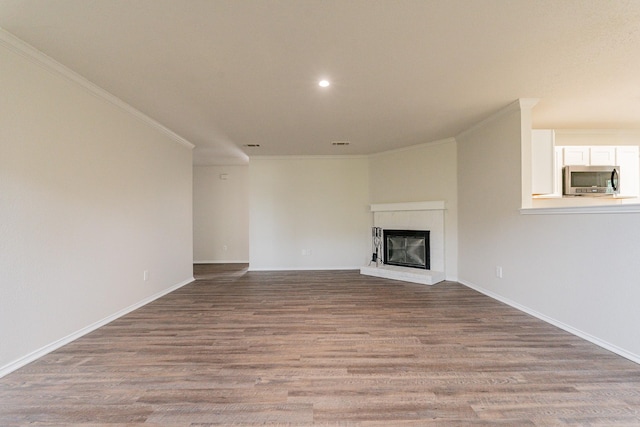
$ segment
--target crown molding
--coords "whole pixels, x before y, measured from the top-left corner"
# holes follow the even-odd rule
[[[304,160],[327,159],[339,160],[350,159],[366,159],[370,156],[366,155],[256,155],[254,156],[249,156],[249,162],[252,160]]]
[[[531,109],[538,103],[539,99],[535,98],[521,98],[509,104],[503,108],[455,136],[456,140],[478,129],[483,127],[489,123],[502,117],[510,113],[520,111],[527,109]]]
[[[451,143],[455,143],[457,141],[452,137],[442,139],[418,144],[409,146],[370,154],[369,157],[375,158],[375,157],[404,152],[409,151],[417,150],[429,147]]]
[[[348,155],[257,155],[249,156],[250,161],[252,159],[258,160],[262,159],[275,160],[285,160],[318,159],[367,159],[397,153],[422,149],[423,148],[457,142],[454,137],[450,137],[442,139],[401,148],[368,154]]]
[[[188,148],[193,149],[195,145],[130,105],[63,65],[53,59],[0,27],[0,45],[17,54],[37,65],[64,78],[78,85],[86,90],[93,95],[98,97],[108,102],[126,112],[151,127],[159,131],[174,141]]]
[[[519,98],[518,103],[519,101],[520,109],[531,109],[537,105],[539,101],[539,98]]]

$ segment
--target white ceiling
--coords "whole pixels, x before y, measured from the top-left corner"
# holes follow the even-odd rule
[[[0,26],[195,144],[194,159],[195,164],[229,164],[246,162],[247,155],[301,155],[368,154],[452,137],[519,98],[541,98],[534,110],[535,128],[640,128],[640,1],[594,0],[102,0],[0,0]],[[324,90],[317,85],[319,78],[328,78],[332,85]],[[333,147],[331,141],[351,141],[348,147]],[[261,148],[245,148],[245,144],[260,144]]]

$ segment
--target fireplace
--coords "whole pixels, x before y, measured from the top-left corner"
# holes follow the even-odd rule
[[[446,208],[444,201],[424,201],[420,202],[390,203],[370,205],[373,213],[372,242],[372,258],[368,265],[360,268],[361,274],[388,279],[427,285],[433,285],[445,281],[444,220]],[[383,229],[386,233],[410,230],[411,236],[415,237],[416,230],[429,230],[421,235],[424,240],[424,263],[409,263],[411,268],[395,265],[389,265],[385,263],[384,239]],[[406,261],[406,256],[402,256],[402,251],[394,252],[391,263],[396,265],[395,258],[402,258]],[[405,252],[408,246],[411,260],[415,248],[405,245]]]
[[[401,230],[383,229],[383,244],[384,264],[425,269],[430,270],[430,252],[429,237],[430,231],[426,230]]]

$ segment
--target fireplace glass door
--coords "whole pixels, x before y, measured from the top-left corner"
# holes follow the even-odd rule
[[[429,231],[421,230],[384,230],[384,264],[410,267],[426,269],[430,269],[429,244]]]

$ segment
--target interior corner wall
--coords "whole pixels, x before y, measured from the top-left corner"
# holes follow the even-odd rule
[[[247,165],[234,165],[232,166],[194,166],[193,188],[194,222],[193,228],[194,242],[194,263],[249,263],[249,173]]]
[[[502,113],[457,137],[458,147],[458,167],[459,281],[471,287],[515,306],[637,362],[640,362],[640,335],[637,330],[640,320],[638,278],[640,274],[640,214],[594,214],[522,215],[519,211],[521,200],[521,131],[522,115],[531,111],[514,111]],[[496,266],[502,267],[503,278],[497,278]]]
[[[369,207],[368,159],[363,157],[307,157],[251,158],[249,163],[250,199],[250,270],[353,269],[365,265],[370,255],[370,231],[372,216]]]
[[[373,155],[370,158],[370,198],[372,204],[444,200],[446,208],[444,214],[445,240],[444,244],[445,254],[445,274],[447,280],[457,280],[458,235],[457,158],[456,154],[457,150],[455,139],[452,138],[420,145],[401,150],[397,150]]]
[[[192,280],[192,149],[177,142],[167,134],[39,62],[0,43],[0,231],[0,375],[18,367],[35,355],[124,310]]]

